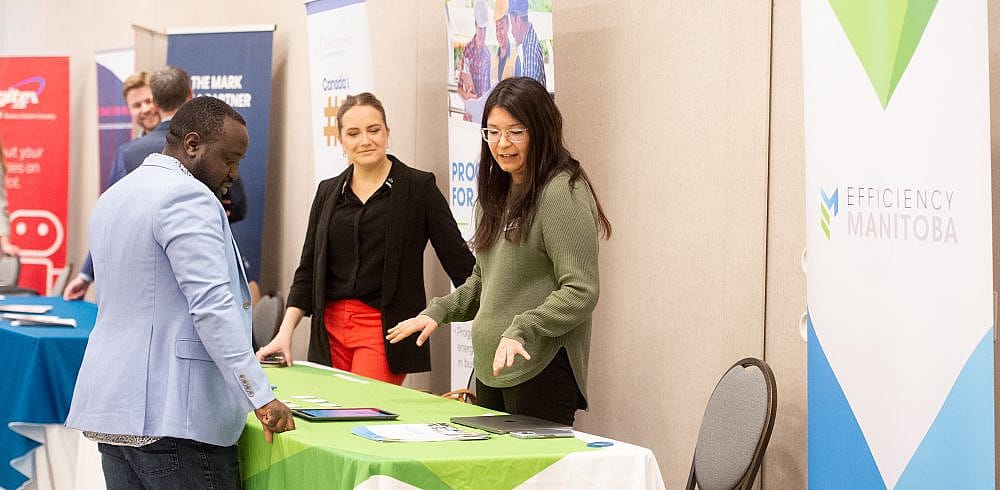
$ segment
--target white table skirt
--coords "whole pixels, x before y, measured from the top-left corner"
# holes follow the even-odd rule
[[[629,489],[661,490],[665,488],[657,461],[650,449],[598,436],[576,431],[576,437],[587,442],[602,441],[610,442],[614,445],[594,451],[575,452],[565,456],[518,486],[520,490],[542,490],[554,488]],[[595,468],[615,468],[615,471],[595,471]]]
[[[519,490],[549,490],[555,488],[633,490],[663,490],[665,486],[656,459],[650,449],[577,431],[576,437],[586,442],[603,441],[610,442],[614,445],[595,451],[587,451],[572,453],[565,456],[516,487]],[[419,490],[419,488],[386,475],[375,475],[356,486],[354,490]]]
[[[12,461],[11,465],[29,479],[20,488],[39,490],[102,490],[106,489],[101,462],[101,457],[96,443],[87,439],[78,431],[68,429],[58,424],[38,424],[13,422],[8,425],[13,431],[43,445]]]

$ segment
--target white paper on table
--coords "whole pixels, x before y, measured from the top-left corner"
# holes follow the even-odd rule
[[[445,423],[434,423],[432,424],[390,424],[363,426],[359,426],[352,429],[352,433],[361,437],[381,442],[428,442],[458,440],[481,440],[490,438],[485,434],[462,430]]]
[[[43,314],[51,311],[53,307],[51,305],[21,304],[6,304],[4,305],[0,305],[0,312],[15,313]]]
[[[77,327],[76,319],[71,318],[66,318],[49,315],[37,315],[9,313],[0,313],[0,318],[6,319],[11,321],[13,326],[58,326]]]

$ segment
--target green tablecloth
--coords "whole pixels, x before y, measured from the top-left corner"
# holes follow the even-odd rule
[[[333,422],[310,422],[297,418],[295,431],[275,436],[273,444],[264,443],[261,424],[252,413],[239,443],[244,482],[247,489],[351,489],[376,475],[385,475],[422,489],[473,488],[505,489],[513,488],[570,453],[594,450],[578,439],[551,439],[523,440],[497,434],[483,441],[409,442],[374,442],[350,433],[354,426],[390,423],[424,423],[447,422],[452,416],[479,415],[494,412],[475,406],[341,372],[298,365],[290,368],[268,368],[267,373],[279,399],[297,402],[296,395],[314,395],[346,407],[378,407],[401,415],[397,421]]]

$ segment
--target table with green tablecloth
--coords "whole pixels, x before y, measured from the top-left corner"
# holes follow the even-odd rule
[[[391,423],[413,424],[447,422],[451,417],[495,413],[480,407],[314,365],[298,364],[289,368],[268,368],[267,373],[279,399],[300,403],[300,396],[313,395],[345,407],[374,407],[401,414],[397,421],[333,422],[311,422],[296,418],[296,431],[276,435],[273,444],[264,443],[261,425],[252,414],[239,444],[244,482],[247,489],[308,488],[419,488],[423,489],[478,488],[500,489],[509,488],[663,488],[663,482],[654,456],[649,449],[578,432],[576,438],[523,440],[506,435],[492,435],[488,440],[431,442],[376,442],[351,434],[355,426]],[[586,442],[599,441],[614,442],[610,447],[590,448]]]

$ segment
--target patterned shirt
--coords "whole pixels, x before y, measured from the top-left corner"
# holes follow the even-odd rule
[[[474,85],[474,90],[478,98],[484,95],[490,90],[490,53],[485,44],[478,49],[475,44],[476,38],[474,37],[466,45],[463,51],[462,60],[463,69],[467,69],[471,75]]]
[[[118,446],[137,447],[145,446],[151,444],[160,440],[160,437],[150,436],[145,436],[118,434],[110,434],[88,431],[84,431],[83,435],[88,439],[95,442]]]
[[[546,80],[542,50],[533,26],[529,24],[528,31],[525,36],[524,41],[519,48],[519,55],[515,67],[515,77],[525,76],[533,78],[540,82],[543,86],[546,85]]]

